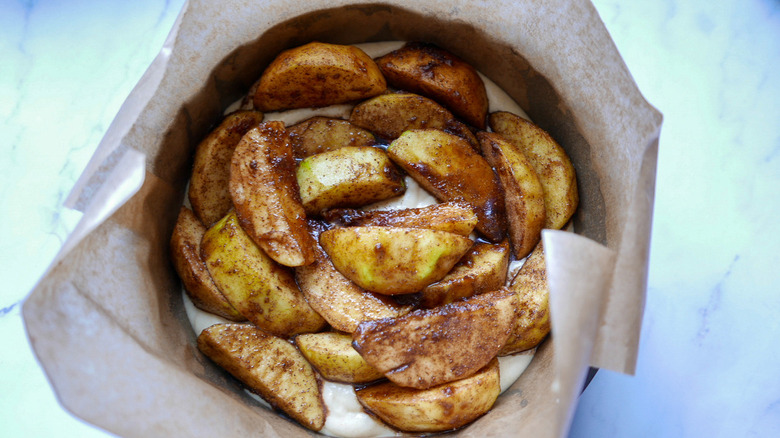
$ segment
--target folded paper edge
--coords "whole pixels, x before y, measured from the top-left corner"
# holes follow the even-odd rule
[[[588,238],[572,233],[555,230],[543,230],[543,238],[549,294],[549,303],[554,351],[555,376],[551,389],[558,393],[559,401],[557,405],[555,432],[552,436],[563,437],[567,435],[576,407],[576,402],[586,377],[597,333],[603,294],[611,282],[615,262],[616,252]],[[588,262],[583,264],[583,257],[587,257]]]
[[[52,263],[53,266],[64,257],[88,234],[114,213],[136,193],[142,187],[145,177],[146,167],[144,154],[132,149],[127,149],[120,159],[119,159],[104,183],[99,186],[82,217],[61,248]]]
[[[659,140],[661,127],[659,122],[656,133],[651,137],[643,155],[639,176],[618,252],[620,256],[615,263],[615,269],[609,289],[605,292],[596,342],[591,360],[592,366],[631,375],[635,373],[639,353],[640,335],[646,298],[649,269],[649,262]],[[630,284],[632,293],[616,290],[620,284]],[[626,318],[626,312],[634,313],[634,317]],[[643,269],[632,269],[641,265]]]

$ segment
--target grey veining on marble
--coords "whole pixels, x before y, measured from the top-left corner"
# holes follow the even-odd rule
[[[571,430],[571,437],[617,437],[780,436],[780,297],[780,194],[780,3],[776,0],[728,0],[719,2],[667,0],[653,2],[593,0],[644,96],[664,114],[659,156],[647,304],[636,376],[627,376],[601,371],[583,394]],[[0,239],[0,272],[6,284],[0,297],[0,338],[5,352],[0,357],[0,436],[107,436],[63,411],[29,349],[22,324],[19,303],[31,289],[78,220],[79,214],[60,207],[123,101],[160,48],[184,0],[104,1],[6,1],[0,2],[0,179],[0,214],[6,237]]]

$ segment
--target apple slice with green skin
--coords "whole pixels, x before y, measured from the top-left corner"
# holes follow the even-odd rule
[[[560,229],[564,227],[576,210],[579,200],[575,170],[565,150],[543,129],[531,122],[517,115],[507,112],[496,112],[489,115],[490,125],[493,131],[499,133],[513,145],[519,149],[532,165],[543,187],[546,212],[545,228]]]
[[[323,427],[327,415],[321,392],[320,382],[312,367],[295,347],[286,340],[267,333],[249,324],[216,324],[204,330],[198,337],[198,347],[200,351],[271,404],[281,410],[307,428],[317,431]]]
[[[467,236],[473,231],[478,221],[477,217],[473,209],[469,204],[462,202],[450,202],[436,204],[419,208],[411,208],[395,210],[369,210],[335,209],[329,210],[323,214],[326,220],[342,226],[389,226],[431,229],[450,232]]]
[[[498,361],[494,358],[488,365],[477,373],[467,378],[426,389],[418,389],[401,387],[391,382],[383,383],[356,390],[357,399],[365,408],[388,424],[401,430],[412,432],[439,432],[459,428],[478,418],[489,410],[495,402],[500,392],[500,382]]]
[[[338,271],[322,248],[318,246],[315,261],[308,265],[295,268],[295,274],[296,280],[302,292],[313,309],[319,313],[334,329],[352,334],[360,322],[377,319],[400,316],[407,313],[411,310],[410,306],[403,306],[398,304],[390,297],[367,291],[361,288]],[[311,227],[315,240],[323,230],[324,225],[311,220]]]
[[[373,147],[353,147],[349,146],[307,157],[300,164],[296,173],[302,204],[308,214],[316,215],[325,209],[336,207],[357,207],[401,195],[405,190],[403,178],[396,167],[383,150]]]
[[[420,291],[424,287],[442,278],[468,250],[474,244],[469,238],[449,232],[426,229],[395,227],[368,226],[359,227],[336,228],[323,232],[320,236],[320,243],[338,271],[364,289],[386,295],[408,294]]]
[[[254,95],[254,107],[262,111],[275,111],[294,108],[321,107],[363,99],[383,93],[387,89],[386,81],[375,63],[365,52],[354,46],[313,42],[281,52],[262,74]]]
[[[348,334],[333,332],[323,332],[321,333],[299,335],[295,337],[295,342],[299,349],[306,358],[322,375],[327,380],[346,383],[368,383],[383,378],[383,374],[367,363],[352,346],[352,337]]]
[[[259,248],[240,227],[235,212],[231,212],[206,232],[201,243],[201,254],[214,281],[224,296],[244,317],[257,326],[271,333],[283,336],[320,331],[326,324],[324,319],[312,309],[299,289],[291,270],[276,263]]]
[[[504,345],[514,324],[516,307],[514,292],[504,289],[472,296],[468,299],[428,310],[416,310],[404,316],[361,323],[353,336],[355,349],[372,365],[394,383],[400,386],[422,389],[467,377],[475,373],[493,359]]]
[[[543,188],[535,171],[529,162],[522,153],[499,134],[486,132],[479,132],[478,137],[486,159],[495,167],[504,189],[507,218],[508,219],[510,240],[514,254],[517,259],[523,258],[529,254],[541,239],[541,232],[544,226],[546,214]]]
[[[472,205],[478,217],[477,229],[490,240],[496,242],[503,239],[506,226],[505,207],[499,180],[488,162],[480,155],[462,138],[436,129],[408,130],[391,143],[387,151],[388,155],[425,189],[441,201],[455,201],[466,202]]]
[[[310,236],[305,211],[301,203],[295,174],[296,166],[289,140],[289,135],[281,122],[272,121],[263,123],[247,132],[236,147],[231,160],[229,190],[241,226],[257,245],[274,260],[285,266],[298,266],[307,264],[312,262],[314,255],[313,251],[315,243]]]
[[[500,244],[475,243],[469,252],[460,260],[446,276],[439,281],[428,286],[421,291],[420,305],[425,308],[432,308],[485,292],[496,290],[503,286],[506,281],[510,252],[508,242],[506,241]]]
[[[222,317],[232,321],[242,321],[246,320],[229,302],[220,291],[214,282],[200,254],[202,240],[207,228],[200,222],[193,212],[185,207],[181,207],[170,243],[172,261],[177,272],[182,280],[186,291],[195,306],[205,311]]]
[[[527,350],[536,346],[550,333],[549,298],[549,291],[546,273],[546,268],[543,245],[541,241],[525,262],[508,287],[516,294],[517,316],[509,338],[499,354],[504,355]]]

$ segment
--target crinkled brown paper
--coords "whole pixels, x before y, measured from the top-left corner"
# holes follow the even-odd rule
[[[304,436],[314,434],[263,408],[243,393],[239,385],[197,351],[194,334],[184,314],[179,281],[168,258],[168,244],[192,164],[194,148],[217,121],[228,104],[241,96],[278,51],[314,40],[342,43],[394,40],[422,40],[435,43],[465,58],[510,93],[536,122],[551,133],[566,149],[577,168],[581,205],[574,219],[576,234],[545,230],[544,236],[551,289],[552,338],[544,343],[527,371],[487,415],[455,435],[466,436],[565,436],[589,364],[629,373],[634,371],[644,303],[658,139],[662,116],[642,98],[593,6],[585,0],[505,1],[447,1],[360,3],[338,0],[219,2],[192,0],[185,7],[163,49],[121,109],[67,204],[84,212],[83,219],[22,309],[31,343],[62,404],[75,415],[122,436]]]

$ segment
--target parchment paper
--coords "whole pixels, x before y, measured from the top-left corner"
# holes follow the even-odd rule
[[[586,1],[429,1],[411,5],[395,0],[375,4],[333,0],[245,2],[192,0],[185,6],[163,50],[125,103],[67,203],[85,213],[81,223],[25,303],[23,313],[31,343],[62,404],[74,414],[102,428],[123,436],[306,436],[315,434],[264,408],[245,395],[237,383],[197,351],[194,334],[183,312],[179,281],[168,258],[168,243],[183,196],[196,145],[217,122],[226,106],[243,95],[278,51],[314,40],[341,43],[393,40],[426,40],[452,51],[477,67],[512,95],[537,124],[548,130],[569,153],[577,171],[581,203],[574,220],[576,234],[546,231],[544,237],[551,291],[552,337],[543,343],[528,370],[487,415],[454,436],[565,436],[589,364],[628,373],[634,373],[645,294],[660,114],[642,98],[592,5]]]

